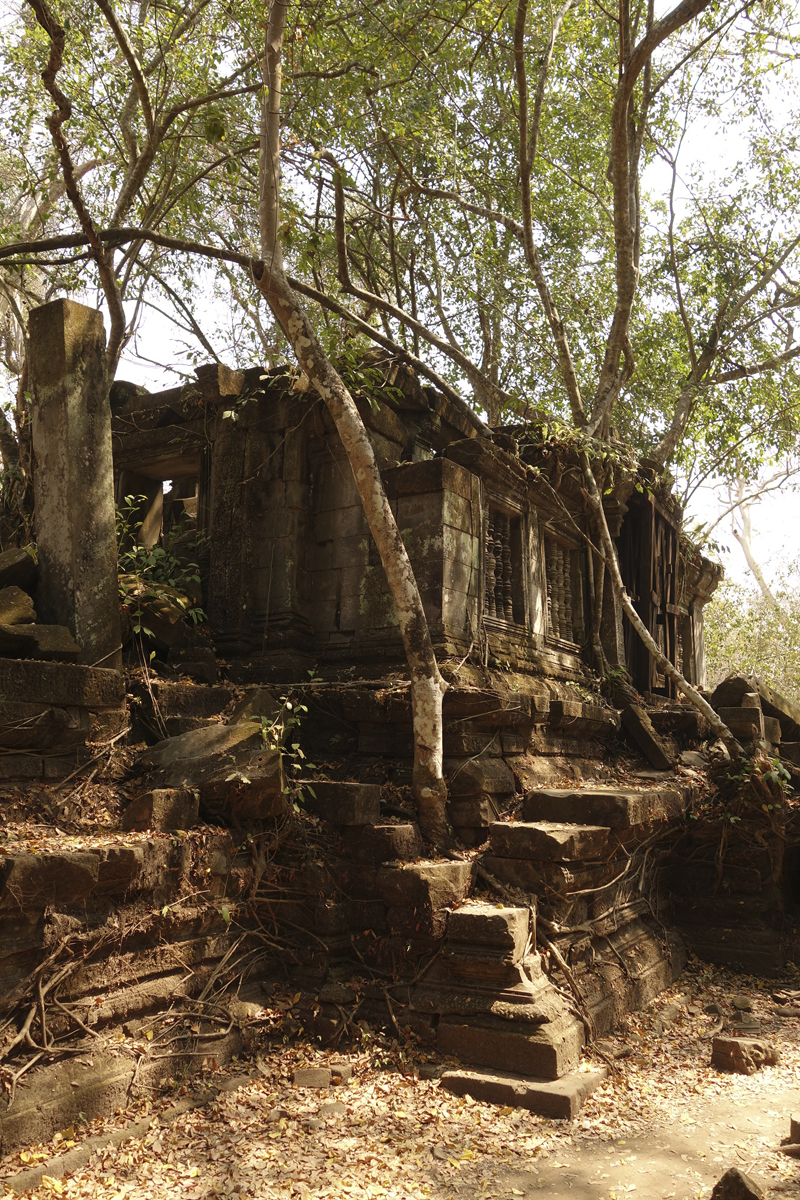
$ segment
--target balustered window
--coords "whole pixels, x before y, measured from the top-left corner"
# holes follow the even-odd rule
[[[546,584],[548,625],[551,636],[563,641],[579,644],[583,642],[585,634],[583,597],[580,551],[549,538],[545,538]]]
[[[522,533],[522,522],[520,518],[490,507],[487,516],[487,530],[485,548],[485,615],[491,619],[521,625],[525,623],[525,612],[523,578]]]

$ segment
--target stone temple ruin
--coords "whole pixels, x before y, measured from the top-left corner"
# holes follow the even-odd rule
[[[535,430],[494,430],[387,355],[365,358],[357,397],[418,582],[443,676],[448,817],[466,853],[438,857],[421,839],[409,793],[413,752],[408,678],[393,607],[342,446],[323,404],[285,368],[234,371],[212,363],[185,385],[153,394],[117,381],[106,395],[99,316],[61,300],[33,312],[30,332],[39,581],[29,555],[12,547],[0,555],[0,580],[30,597],[22,619],[0,620],[1,770],[4,785],[64,779],[115,738],[145,744],[129,771],[120,838],[95,848],[18,854],[1,860],[3,1013],[24,1015],[33,977],[53,983],[59,943],[81,945],[79,968],[59,975],[59,997],[90,1030],[134,1032],[182,998],[215,996],[233,951],[245,964],[236,978],[236,1004],[256,1003],[276,980],[291,980],[298,1020],[326,1041],[342,1037],[351,1017],[409,1031],[450,1059],[444,1087],[558,1117],[572,1117],[601,1075],[579,1068],[582,1046],[674,982],[690,949],[711,960],[769,973],[797,957],[798,862],[765,839],[755,858],[731,843],[720,890],[712,828],[685,816],[702,792],[711,740],[702,716],[678,698],[630,629],[586,544],[590,525],[570,451]],[[605,480],[605,506],[630,595],[659,646],[695,685],[704,686],[703,613],[722,572],[681,539],[681,509],[654,477],[617,470]],[[3,1149],[66,1124],[65,1111],[97,1112],[123,1094],[201,1057],[203,1031],[197,1025],[172,1054],[137,1063],[116,1048],[95,1053],[91,1076],[75,1063],[33,1070],[1,1115]],[[119,632],[112,501],[136,508],[136,538],[198,563],[196,594],[175,605],[168,586],[129,605]],[[736,734],[781,748],[791,774],[800,764],[800,711],[754,680],[729,680],[712,698]],[[307,709],[290,738],[316,766],[296,814],[279,743],[263,735],[285,716],[287,695]],[[612,677],[633,685],[608,693],[592,671],[600,644]],[[146,629],[157,658],[143,670],[135,620]],[[242,1047],[240,1023],[234,1018],[216,1060]],[[186,603],[201,604],[209,621],[194,628],[183,617]],[[69,1031],[69,1017],[55,1013],[51,1032]],[[356,998],[354,970],[368,980]]]

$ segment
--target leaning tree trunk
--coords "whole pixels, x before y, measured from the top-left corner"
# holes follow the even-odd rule
[[[615,546],[611,537],[599,490],[587,452],[581,451],[581,463],[589,504],[593,514],[613,590],[623,610],[643,643],[664,674],[674,681],[678,689],[707,720],[715,734],[721,739],[733,756],[738,758],[742,753],[742,747],[705,698],[687,681],[683,675],[660,650],[635,608],[627,593],[621,574]]]
[[[287,5],[275,2],[271,7],[264,58],[260,141],[259,216],[263,265],[253,272],[260,289],[293,349],[301,369],[328,408],[348,458],[371,533],[377,547],[393,599],[410,672],[414,746],[413,792],[423,833],[439,848],[450,843],[445,811],[447,792],[443,774],[443,736],[442,703],[446,685],[439,671],[420,595],[408,555],[389,505],[371,443],[352,397],[321,345],[299,297],[289,285],[284,272],[280,236],[280,123],[283,40]]]

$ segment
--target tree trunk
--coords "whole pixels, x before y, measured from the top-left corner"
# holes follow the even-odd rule
[[[383,566],[395,606],[410,673],[414,747],[412,787],[422,831],[439,848],[451,843],[445,812],[447,792],[443,774],[443,736],[442,703],[446,685],[439,671],[417,583],[383,486],[370,439],[350,393],[330,361],[318,339],[300,299],[288,283],[283,268],[280,232],[280,108],[282,49],[287,5],[272,3],[265,41],[260,142],[259,217],[263,263],[253,271],[257,284],[294,351],[301,369],[329,409],[351,467],[363,508]]]
[[[615,547],[611,537],[599,490],[587,452],[581,451],[580,459],[589,503],[597,527],[613,590],[630,622],[663,673],[673,680],[678,689],[707,720],[713,730],[735,758],[741,757],[742,747],[724,723],[706,700],[685,678],[660,650],[632,603],[623,583]]]

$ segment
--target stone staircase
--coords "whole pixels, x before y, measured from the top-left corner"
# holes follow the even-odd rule
[[[366,954],[379,937],[412,955],[435,953],[423,976],[405,992],[402,1021],[433,1042],[441,1054],[459,1059],[464,1067],[444,1072],[443,1086],[474,1098],[525,1107],[546,1116],[572,1118],[604,1073],[579,1068],[587,1014],[593,1033],[607,1033],[632,1009],[646,1004],[677,977],[686,959],[682,946],[659,922],[625,870],[637,848],[655,832],[684,815],[685,797],[679,788],[618,789],[597,787],[530,790],[523,799],[523,821],[507,819],[490,822],[488,850],[477,860],[420,859],[420,833],[412,823],[388,823],[381,815],[379,786],[344,782],[318,785],[312,808],[336,829],[342,858],[318,887],[323,896],[314,909],[315,931],[332,949],[353,942]],[[537,950],[537,920],[547,932],[541,944],[554,943],[578,982],[585,1007],[582,1014],[555,960]],[[322,977],[306,1002],[319,1005],[318,1020],[336,1027],[334,988],[326,1005],[329,986]],[[479,865],[518,902],[474,897]]]

